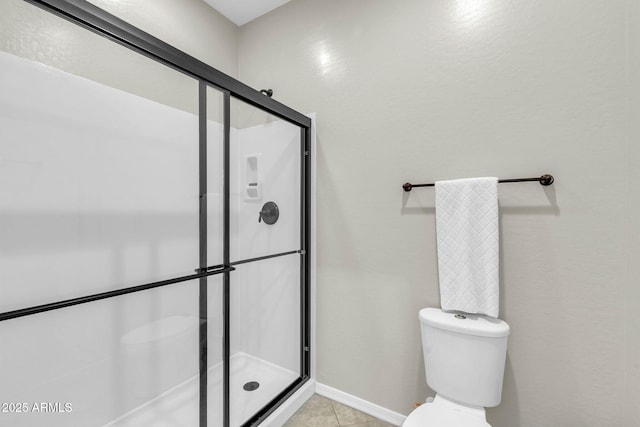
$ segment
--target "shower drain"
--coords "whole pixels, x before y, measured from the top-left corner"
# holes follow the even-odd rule
[[[254,381],[251,381],[244,384],[243,389],[246,391],[253,391],[259,388],[260,384],[258,382]]]

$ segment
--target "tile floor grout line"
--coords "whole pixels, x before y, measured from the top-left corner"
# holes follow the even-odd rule
[[[329,400],[329,401],[331,405],[332,410],[334,414],[334,416],[336,420],[336,424],[340,427],[342,426],[338,417],[337,412],[334,405],[334,401],[333,400]]]

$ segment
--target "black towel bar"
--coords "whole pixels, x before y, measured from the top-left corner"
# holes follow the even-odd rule
[[[497,181],[500,183],[507,183],[520,182],[535,181],[539,182],[541,185],[546,186],[553,184],[554,180],[553,176],[549,174],[545,174],[539,177],[527,178],[501,179]],[[416,187],[431,187],[435,186],[435,183],[417,184],[406,183],[402,186],[405,192],[409,192]]]

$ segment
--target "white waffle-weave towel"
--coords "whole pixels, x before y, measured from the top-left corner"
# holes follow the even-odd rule
[[[484,314],[497,318],[499,310],[499,231],[498,216],[497,177],[484,177],[435,182],[435,193],[437,245],[440,293],[442,309]]]

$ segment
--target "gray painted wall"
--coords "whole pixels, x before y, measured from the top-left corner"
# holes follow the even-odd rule
[[[625,316],[623,320],[625,327],[625,357],[626,395],[625,420],[628,425],[635,426],[640,425],[640,313],[637,306],[640,301],[640,236],[640,175],[640,2],[629,0],[628,32],[629,54],[629,66],[627,71],[629,88],[629,131],[628,146],[625,154],[627,158],[626,164],[627,168],[626,199],[628,205],[627,220],[625,228],[629,250],[627,258],[629,266],[625,289],[626,303]]]
[[[430,393],[425,382],[417,314],[420,307],[439,306],[434,221],[433,189],[420,189],[404,195],[400,184],[472,176],[517,177],[553,173],[558,181],[551,189],[532,184],[501,185],[501,317],[512,325],[502,406],[488,411],[489,421],[496,427],[585,426],[636,426],[640,424],[640,361],[638,259],[640,255],[640,150],[638,146],[638,40],[640,25],[638,6],[630,1],[535,1],[406,0],[398,3],[382,0],[296,0],[240,28],[239,40],[239,77],[250,86],[274,88],[275,98],[299,110],[318,114],[318,381],[406,415]]]

